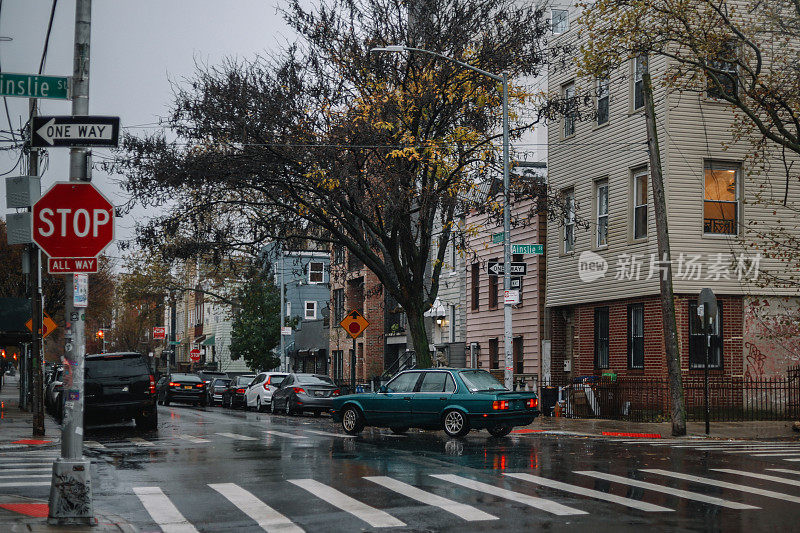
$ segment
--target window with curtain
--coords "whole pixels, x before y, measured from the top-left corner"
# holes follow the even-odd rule
[[[609,118],[609,104],[610,100],[609,85],[609,77],[602,77],[597,79],[597,126],[602,125],[608,122]]]
[[[609,188],[607,180],[597,181],[596,188],[596,208],[597,218],[596,222],[597,230],[597,247],[605,247],[608,243],[608,194]]]
[[[639,172],[634,175],[633,180],[633,239],[639,239],[646,238],[648,233],[648,176],[647,172]]]

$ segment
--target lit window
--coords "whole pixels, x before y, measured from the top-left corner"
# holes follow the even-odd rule
[[[305,301],[305,311],[304,318],[313,320],[317,318],[317,301]]]
[[[316,284],[323,283],[324,279],[324,263],[320,262],[310,262],[308,266],[309,283]]]
[[[602,125],[608,122],[609,118],[609,78],[605,77],[597,79],[597,124]]]
[[[564,229],[563,250],[566,253],[574,251],[575,233],[575,204],[574,191],[570,189],[564,193],[565,209]]]
[[[637,56],[634,61],[634,110],[638,109],[644,106],[643,75],[646,71],[646,58],[644,55]]]
[[[597,247],[604,247],[608,245],[608,180],[597,182],[596,196],[597,222]]]
[[[563,127],[563,137],[567,138],[575,134],[576,111],[575,90],[574,83],[570,83],[562,87],[562,95],[565,103]]]
[[[560,34],[566,32],[569,28],[568,11],[564,9],[553,9],[551,12],[551,16],[552,32],[555,34]]]
[[[634,203],[633,210],[633,235],[634,239],[641,239],[647,237],[648,212],[647,199],[647,186],[648,174],[645,172],[634,175],[633,182]]]
[[[738,166],[707,162],[705,166],[704,222],[704,234],[715,234],[736,235],[738,231]]]

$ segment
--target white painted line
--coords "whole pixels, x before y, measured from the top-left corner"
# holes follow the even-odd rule
[[[800,470],[795,470],[779,468],[768,468],[765,470],[797,475],[800,475]]]
[[[39,474],[33,475],[27,474],[23,476],[19,475],[0,475],[0,479],[36,479],[51,478],[51,474]]]
[[[224,432],[220,434],[219,432],[214,434],[230,438],[236,440],[257,440],[259,439],[253,437],[237,434]]]
[[[267,505],[260,500],[251,493],[235,484],[231,483],[224,483],[220,484],[209,484],[210,487],[220,493],[238,508],[258,524],[264,531],[278,531],[288,533],[303,533],[304,530],[296,525],[285,516]]]
[[[785,494],[749,486],[731,483],[703,477],[657,469],[640,469],[645,472],[662,475],[699,483],[707,484],[717,487],[741,491],[748,494],[754,494],[796,503],[800,503],[800,497]]]
[[[56,450],[49,451],[23,451],[7,452],[0,455],[3,458],[16,457],[39,456],[60,456],[60,451]]]
[[[552,501],[496,487],[491,485],[455,475],[449,474],[430,474],[433,477],[475,490],[517,502],[561,516],[570,515],[577,515],[588,514],[587,512],[569,507]]]
[[[42,482],[22,482],[4,483],[0,483],[0,488],[5,488],[10,487],[14,488],[19,487],[46,486],[50,486],[52,482],[48,481],[44,481]]]
[[[757,448],[755,449],[749,449],[743,450],[739,449],[735,450],[725,450],[725,453],[732,454],[749,454],[757,452],[789,452],[798,451],[797,448]]]
[[[800,462],[800,458],[784,458],[783,460],[785,461],[796,462]]]
[[[133,487],[133,491],[139,498],[145,508],[164,533],[197,533],[197,531],[186,519],[163,492],[159,487]]]
[[[795,452],[770,453],[760,453],[752,454],[753,457],[791,457],[800,455],[800,450]]]
[[[437,507],[458,517],[468,521],[474,521],[497,520],[498,518],[469,505],[457,502],[420,489],[390,477],[382,476],[369,476],[364,478],[395,492],[425,504],[431,505]]]
[[[575,471],[575,473],[622,484],[646,489],[664,493],[688,499],[734,509],[759,509],[759,507],[741,503],[730,501],[707,495],[669,487],[601,472],[593,471]]]
[[[15,473],[29,472],[33,473],[38,472],[52,472],[52,467],[48,468],[8,468],[0,469],[0,473],[1,472],[5,474],[14,472]]]
[[[762,474],[746,471],[733,469],[715,468],[710,469],[713,471],[761,479],[778,483],[781,483],[800,487],[800,480],[789,479],[781,477]]]
[[[6,457],[0,458],[0,464],[19,464],[19,461],[33,461],[42,463],[47,462],[51,462],[58,458],[58,456],[35,456],[31,457],[22,456],[18,457]]]
[[[266,430],[265,433],[277,436],[286,438],[299,439],[307,439],[308,437],[303,436],[284,432],[273,430]]]
[[[593,498],[620,504],[632,508],[648,512],[665,512],[674,511],[673,509],[611,494],[604,492],[564,483],[545,478],[524,473],[507,473],[503,475],[556,489]]]
[[[744,448],[782,447],[791,446],[786,444],[770,443],[721,443],[717,444],[707,443],[699,443],[701,444],[681,445],[675,445],[671,447],[678,448],[712,449],[720,449],[729,448],[733,449]]]
[[[86,447],[100,449],[104,449],[107,447],[105,446],[99,442],[95,441],[84,441],[84,444]]]
[[[128,439],[128,441],[136,445],[136,446],[151,447],[156,445],[154,443],[139,437],[133,437]]]
[[[309,492],[313,495],[348,513],[366,522],[373,527],[401,527],[406,524],[385,512],[367,505],[344,494],[333,488],[312,479],[296,479],[287,481]]]
[[[194,443],[206,443],[210,442],[209,440],[191,435],[185,434],[181,434],[176,436],[179,438]]]
[[[345,438],[357,438],[357,435],[352,435],[344,434],[315,430],[306,430],[307,432],[320,435],[336,437]]]
[[[7,467],[11,468],[16,467],[24,467],[37,466],[42,467],[48,465],[52,465],[53,460],[43,460],[45,461],[31,462],[20,462],[8,463],[0,464],[0,472],[4,471]]]

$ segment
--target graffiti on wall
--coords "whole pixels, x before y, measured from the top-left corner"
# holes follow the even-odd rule
[[[796,298],[772,297],[774,298],[755,298],[745,301],[744,315],[744,375],[746,379],[753,380],[785,375],[787,368],[800,363],[800,300]]]

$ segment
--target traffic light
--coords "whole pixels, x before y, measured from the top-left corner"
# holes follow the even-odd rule
[[[6,358],[6,354],[5,349],[0,349],[0,357],[1,355],[4,360]]]
[[[17,353],[14,353],[13,356],[13,358],[16,362],[17,358]]]
[[[102,339],[104,336],[104,331],[101,329],[97,331],[96,336],[98,339]]]

